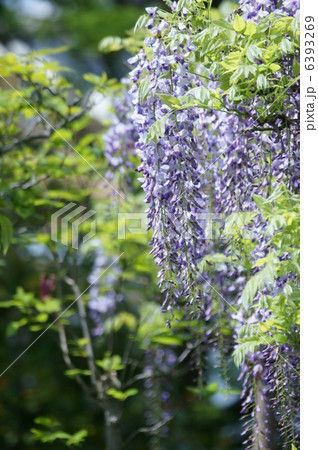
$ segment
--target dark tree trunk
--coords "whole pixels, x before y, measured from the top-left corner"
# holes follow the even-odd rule
[[[264,385],[262,381],[260,376],[257,376],[255,383],[255,393],[256,417],[257,427],[254,433],[255,442],[254,446],[254,450],[275,450],[276,448],[275,439],[276,421],[274,416],[274,412],[271,407],[269,403],[269,398],[263,394],[264,390]]]

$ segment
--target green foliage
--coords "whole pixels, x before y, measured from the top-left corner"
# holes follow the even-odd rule
[[[270,317],[264,321],[249,325],[243,325],[239,332],[239,345],[234,352],[234,358],[236,365],[240,365],[248,353],[253,351],[260,345],[271,343],[281,344],[294,339],[293,326],[299,324],[299,290],[298,285],[300,273],[299,257],[300,233],[300,217],[299,196],[289,193],[284,184],[278,184],[272,193],[267,199],[254,195],[255,202],[265,222],[271,251],[267,256],[256,261],[253,267],[261,269],[247,281],[242,293],[241,300],[244,307],[252,309],[267,307],[271,312]],[[260,294],[265,285],[269,288],[278,277],[286,275],[289,273],[294,273],[293,279],[285,285],[283,291],[274,295],[266,294]],[[240,230],[247,238],[240,241],[245,245],[240,246],[240,254],[245,254],[245,258],[240,259],[247,262],[244,268],[250,271],[251,265],[248,257],[252,245],[251,240],[248,236],[248,225],[252,223],[253,217],[252,215],[249,222],[244,224],[245,228]],[[256,294],[260,295],[259,306],[252,304]]]
[[[46,417],[37,417],[34,422],[38,425],[42,425],[44,429],[31,428],[31,431],[33,435],[33,440],[38,441],[45,443],[51,443],[57,440],[61,440],[68,447],[76,447],[80,446],[87,436],[87,431],[83,429],[79,431],[72,435],[63,431],[57,431],[60,424],[56,421]]]
[[[9,308],[14,307],[19,310],[22,318],[17,321],[13,321],[8,324],[6,332],[7,336],[10,337],[14,335],[22,327],[27,325],[30,330],[36,332],[47,327],[47,322],[53,318],[53,314],[60,311],[61,303],[58,299],[53,298],[49,298],[43,301],[35,297],[32,292],[25,292],[22,287],[18,287],[16,292],[12,300],[2,301],[0,303],[0,308]]]
[[[126,399],[135,395],[138,393],[138,390],[134,388],[129,389],[123,392],[113,388],[106,390],[106,392],[107,394],[112,397],[116,399],[121,401],[125,401]]]
[[[133,54],[137,53],[142,46],[143,46],[144,32],[140,30],[132,31],[126,31],[127,37],[122,38],[115,36],[108,36],[102,39],[98,47],[100,52],[107,53],[116,52],[120,50],[124,49],[130,53]]]
[[[190,1],[186,2],[180,1],[178,5],[176,12],[169,12],[159,10],[158,14],[168,22],[170,27],[162,31],[165,44],[168,48],[187,43],[189,39],[189,32],[196,47],[189,56],[190,71],[202,77],[202,81],[209,80],[209,76],[217,74],[221,82],[222,96],[219,87],[214,89],[203,86],[190,90],[187,95],[179,98],[159,92],[155,92],[172,111],[184,108],[200,107],[210,109],[222,110],[240,115],[244,114],[236,108],[240,107],[248,108],[248,99],[257,96],[260,100],[254,119],[260,124],[267,123],[274,123],[275,118],[280,116],[287,95],[287,91],[299,78],[297,73],[295,79],[288,80],[280,74],[280,62],[282,57],[288,55],[295,63],[296,59],[295,54],[299,52],[299,27],[298,18],[284,17],[272,14],[256,23],[252,20],[246,22],[239,14],[235,14],[230,21],[212,14],[203,2]],[[147,137],[147,142],[157,142],[159,136],[163,135],[167,115],[152,125]],[[188,30],[175,32],[171,38],[169,34],[171,26],[178,30],[179,13],[185,6],[190,12],[184,20]],[[140,82],[139,91],[142,100],[150,90],[151,83],[146,74]],[[145,19],[142,15],[136,26],[142,29],[145,25]],[[235,107],[234,111],[229,108],[225,98],[229,98]],[[151,48],[145,48],[148,58],[152,58]]]
[[[98,360],[96,361],[97,365],[103,369],[105,371],[111,371],[109,372],[116,371],[114,372],[124,369],[124,364],[123,366],[121,356],[117,355],[114,355],[110,356],[109,352],[107,352],[102,360]]]
[[[1,233],[0,237],[1,239],[1,245],[2,253],[5,255],[7,252],[13,237],[13,228],[10,220],[5,216],[1,214],[0,215],[0,223]]]
[[[163,116],[160,120],[158,120],[152,125],[151,126],[147,135],[147,139],[146,142],[148,143],[152,141],[156,144],[158,142],[158,138],[164,134],[165,126],[165,122],[171,113],[167,113],[167,114]]]
[[[46,61],[43,57],[47,52],[41,51],[19,58],[10,53],[0,58],[0,74],[3,78],[2,84],[3,88],[0,92],[0,138],[2,143],[0,150],[2,161],[2,173],[0,186],[2,195],[2,212],[0,216],[1,238],[2,252],[6,252],[12,239],[12,229],[11,222],[15,224],[16,237],[19,241],[19,230],[25,221],[32,215],[42,220],[48,212],[47,207],[59,208],[64,204],[63,200],[75,200],[84,196],[84,191],[79,195],[76,180],[77,176],[91,173],[93,163],[97,173],[99,166],[98,156],[102,156],[103,152],[101,137],[87,133],[83,136],[83,130],[87,130],[91,121],[87,111],[87,106],[83,103],[82,94],[71,85],[61,73],[66,70],[54,61]],[[101,77],[86,76],[87,81],[104,85],[107,78],[105,74]],[[66,189],[61,188],[59,181],[68,179],[68,185]],[[12,105],[9,111],[7,107],[8,103]],[[92,192],[92,188],[88,188],[88,192]],[[60,48],[55,51],[65,50]]]

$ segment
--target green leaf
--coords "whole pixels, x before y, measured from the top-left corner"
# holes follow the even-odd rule
[[[78,432],[71,436],[67,439],[66,444],[69,446],[77,446],[82,443],[85,438],[87,437],[88,433],[85,429],[78,431]]]
[[[194,88],[189,91],[188,94],[192,94],[196,99],[203,103],[206,103],[210,98],[210,90],[204,86],[200,86],[195,88]]]
[[[91,371],[89,370],[87,370],[76,368],[72,369],[71,369],[64,371],[64,373],[65,375],[71,378],[75,377],[78,375],[89,376],[91,375]]]
[[[91,73],[87,73],[83,74],[83,78],[88,82],[97,86],[104,86],[107,80],[107,75],[104,71],[102,75],[103,76],[99,76]]]
[[[226,263],[231,261],[231,259],[223,253],[217,253],[213,255],[206,255],[199,264],[198,266],[200,271],[206,271],[209,269],[209,265],[218,265]]]
[[[285,54],[294,52],[293,51],[293,47],[291,43],[287,38],[283,38],[281,42],[280,47],[282,51]]]
[[[275,266],[272,260],[267,263],[265,267],[257,273],[249,280],[247,282],[242,292],[241,299],[244,308],[247,310],[252,303],[258,291],[263,289],[265,285],[273,282],[275,275]]]
[[[240,33],[244,30],[246,26],[246,22],[245,21],[242,17],[237,14],[236,14],[234,19],[233,26],[234,30],[239,33]]]
[[[179,99],[171,95],[165,94],[157,94],[157,95],[163,103],[165,103],[169,108],[174,109],[180,109],[180,103]]]
[[[22,318],[21,320],[15,321],[10,322],[6,329],[6,335],[7,337],[11,337],[16,334],[19,329],[20,328],[27,324],[28,322],[27,318]]]
[[[158,336],[154,337],[150,340],[153,342],[159,343],[165,345],[182,345],[182,341],[176,337],[172,336]]]
[[[297,77],[299,75],[300,71],[300,66],[295,57],[292,68],[294,76]]]
[[[250,62],[254,63],[255,62],[255,58],[261,58],[262,56],[262,52],[260,48],[256,45],[252,44],[247,49],[246,53],[248,58]]]
[[[150,127],[146,138],[146,142],[147,144],[151,142],[158,143],[158,141],[159,137],[163,136],[165,132],[165,123],[168,117],[170,116],[171,112],[170,112],[165,115],[159,120],[158,120],[153,124]]]
[[[50,314],[51,313],[60,311],[61,305],[60,300],[52,298],[48,298],[45,302],[39,301],[36,302],[35,307],[39,312],[46,313]]]
[[[106,391],[107,394],[112,397],[118,400],[123,401],[130,397],[135,395],[138,393],[138,389],[132,388],[125,391],[120,391],[114,388],[111,388]]]
[[[38,315],[33,319],[37,322],[43,323],[47,321],[48,317],[48,314],[46,313],[42,313]]]
[[[42,417],[42,416],[34,419],[34,423],[41,425],[50,427],[54,427],[60,425],[56,420],[46,417]]]
[[[266,199],[259,195],[255,194],[253,194],[253,198],[255,203],[259,210],[263,213],[270,213],[271,211],[271,206],[267,204]]]
[[[98,47],[99,51],[103,52],[104,53],[108,53],[115,52],[121,50],[124,46],[121,38],[119,37],[111,36],[107,36],[100,42]]]
[[[237,347],[234,351],[233,353],[233,357],[234,363],[236,367],[240,367],[242,363],[243,363],[245,358],[249,352],[253,353],[255,349],[259,344],[259,339],[255,337],[255,340],[247,342],[244,342]]]
[[[282,68],[281,67],[280,65],[276,63],[271,63],[269,67],[273,73],[274,72],[278,71]]]
[[[6,254],[9,248],[13,235],[13,228],[10,220],[5,216],[1,214],[0,215],[0,224],[1,234],[0,238],[1,248],[4,255]]]
[[[65,143],[69,143],[72,139],[73,134],[71,130],[64,128],[60,128],[62,129],[54,130],[56,131],[52,134],[51,139],[52,143],[57,144]]]
[[[258,259],[254,265],[254,267],[259,267],[272,260],[273,258],[272,254],[269,255],[263,258]]]
[[[99,367],[106,371],[118,371],[124,369],[124,365],[122,364],[122,360],[120,356],[118,355],[114,355],[110,357],[109,358],[108,352],[103,360],[99,360],[96,362]]]
[[[141,101],[145,101],[146,98],[151,90],[152,84],[149,77],[146,77],[140,81],[138,88],[138,94],[139,98]]]
[[[279,183],[275,188],[271,194],[266,200],[265,198],[265,204],[269,204],[275,201],[276,201],[282,197],[286,191],[286,189],[283,183]]]
[[[269,235],[273,235],[275,232],[276,231],[285,226],[286,226],[286,222],[284,217],[281,215],[277,215],[279,214],[275,215],[270,219],[267,232],[268,230]]]
[[[59,46],[61,47],[50,48],[52,49],[47,49],[32,51],[32,55],[37,56],[48,55],[60,53],[68,51],[71,48],[68,46]]]
[[[247,23],[244,33],[247,36],[251,36],[255,34],[257,29],[255,23],[252,21],[251,21]]]
[[[139,29],[143,29],[149,20],[149,16],[148,14],[144,14],[140,16],[137,21],[134,28],[134,32],[135,32]]]
[[[125,311],[122,311],[112,319],[112,325],[115,331],[118,331],[124,325],[126,325],[128,329],[133,330],[135,329],[137,323],[136,318],[134,315]]]
[[[253,65],[243,65],[243,71],[245,78],[248,78],[250,73],[254,76],[257,70],[257,68],[255,64]]]
[[[300,15],[298,14],[297,16],[293,18],[292,24],[291,26],[293,34],[296,35],[300,30]]]
[[[261,90],[265,90],[267,87],[268,86],[267,79],[263,74],[259,74],[256,81],[257,87],[257,88]]]
[[[222,18],[218,19],[212,19],[211,21],[214,26],[225,30],[229,30],[233,31],[233,27],[229,22]]]

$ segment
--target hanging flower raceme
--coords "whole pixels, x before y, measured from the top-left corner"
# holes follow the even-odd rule
[[[89,296],[88,305],[90,316],[93,320],[95,324],[95,327],[92,331],[93,335],[98,336],[102,335],[104,331],[104,323],[107,318],[111,318],[114,316],[117,306],[122,300],[122,295],[116,292],[116,285],[121,272],[121,267],[117,264],[112,266],[111,270],[105,272],[105,268],[111,263],[110,259],[105,254],[104,250],[97,240],[96,244],[94,264],[91,272],[88,278],[88,282],[92,285],[91,286],[88,292]]]
[[[131,188],[131,179],[127,171],[134,169],[135,167],[133,160],[135,156],[135,143],[138,138],[136,127],[132,118],[133,109],[132,104],[132,99],[128,91],[130,81],[126,78],[121,79],[121,86],[113,92],[112,98],[112,109],[110,117],[110,125],[103,137],[105,148],[105,155],[107,162],[107,170],[105,177],[110,180],[113,180],[115,174],[123,178],[129,188]]]
[[[176,30],[167,30],[168,24],[163,19],[154,25],[157,9],[147,8],[150,18],[147,26],[153,35],[145,41],[147,47],[128,62],[136,66],[130,75],[134,84],[131,91],[135,108],[134,119],[137,124],[139,137],[136,147],[141,160],[139,170],[144,175],[141,179],[146,196],[145,201],[150,204],[147,212],[149,225],[153,230],[152,253],[156,262],[161,268],[159,272],[159,284],[167,294],[164,308],[171,308],[171,303],[177,305],[176,299],[182,295],[189,297],[189,304],[196,303],[195,285],[197,265],[204,254],[205,244],[204,230],[199,216],[207,211],[207,196],[205,192],[206,182],[204,165],[205,155],[199,142],[194,135],[194,123],[199,117],[199,112],[194,109],[172,110],[165,98],[172,100],[184,95],[192,88],[201,83],[199,77],[189,72],[189,64],[185,60],[193,48],[191,40],[166,48],[162,40],[163,33],[175,34]],[[162,132],[157,135],[158,127]],[[172,301],[172,286],[174,300]]]

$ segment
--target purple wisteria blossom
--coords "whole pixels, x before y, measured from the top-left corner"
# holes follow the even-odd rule
[[[217,75],[207,74],[205,68],[195,63],[195,40],[189,26],[190,11],[173,3],[172,8],[176,19],[170,25],[157,8],[146,8],[149,18],[146,27],[149,32],[144,46],[138,54],[129,60],[132,67],[130,97],[135,111],[129,113],[128,127],[131,127],[129,149],[133,140],[141,163],[138,169],[147,205],[148,226],[153,230],[151,253],[159,267],[159,284],[165,297],[162,310],[173,312],[174,308],[186,307],[186,316],[203,319],[207,345],[219,342],[230,347],[244,324],[257,324],[270,318],[270,311],[259,302],[263,295],[278,296],[289,282],[298,283],[294,272],[277,276],[272,284],[255,294],[252,311],[245,311],[242,306],[241,294],[249,275],[239,260],[236,264],[224,263],[218,274],[198,270],[203,257],[221,251],[232,257],[236,250],[230,245],[226,248],[206,239],[204,227],[198,218],[201,213],[215,212],[227,216],[231,214],[258,211],[253,194],[267,198],[280,182],[292,193],[299,192],[299,84],[293,72],[293,65],[299,63],[299,52],[282,56],[276,78],[290,80],[279,112],[272,115],[262,95],[258,93],[246,99],[245,105],[238,105],[221,89],[223,108],[173,107],[182,99],[192,99],[194,87],[213,91],[222,84]],[[260,429],[259,413],[270,416],[274,409],[285,446],[298,440],[298,375],[289,371],[290,366],[298,364],[295,345],[276,345],[262,346],[250,351],[242,367],[241,377],[244,381],[243,397],[243,412],[253,424],[248,443],[254,444],[261,432],[270,443],[271,426]],[[244,0],[240,2],[240,12],[246,21],[252,20],[256,23],[270,14],[296,17],[299,13],[299,1]],[[254,276],[260,269],[254,263],[272,252],[267,222],[258,214],[249,227],[251,241],[250,262]],[[218,322],[227,318],[227,323],[237,323],[233,335],[225,344]],[[227,305],[217,309],[209,288],[212,284],[216,286],[218,295],[227,300]],[[278,383],[290,377],[289,391],[291,399],[287,407]],[[107,143],[110,159],[116,153],[112,149],[115,142],[110,134]],[[127,123],[127,118],[122,118],[114,125],[119,127],[119,136],[125,137],[119,123]],[[264,405],[264,411],[259,412],[255,394]],[[299,337],[299,329],[294,329],[295,343]],[[280,100],[273,95],[272,103]],[[291,258],[288,252],[283,258]]]
[[[148,26],[155,37],[145,39],[146,46],[151,48],[153,56],[149,60],[144,49],[128,62],[137,66],[130,73],[133,84],[131,91],[135,108],[133,117],[138,128],[139,139],[136,145],[137,152],[141,159],[141,164],[138,170],[143,174],[141,181],[146,194],[145,201],[150,205],[147,211],[149,227],[153,229],[152,248],[151,252],[156,262],[161,268],[158,275],[162,291],[167,293],[163,309],[171,309],[171,305],[178,306],[178,298],[184,296],[189,299],[188,304],[199,303],[199,293],[195,291],[195,284],[197,265],[204,255],[205,243],[204,231],[196,214],[207,211],[207,196],[205,192],[206,181],[204,165],[205,156],[200,143],[193,134],[194,123],[199,117],[199,111],[192,109],[172,112],[170,108],[159,99],[157,93],[182,97],[189,89],[200,84],[200,77],[189,73],[189,64],[184,60],[190,51],[184,44],[176,45],[168,51],[157,36],[161,32],[169,26],[163,19],[152,29],[156,12],[152,12]],[[149,142],[148,135],[155,122],[164,120],[164,136]],[[138,86],[141,82],[149,92],[145,100],[139,98]],[[147,80],[142,78],[147,71]]]
[[[110,180],[113,180],[115,174],[125,181],[126,185],[131,189],[131,179],[127,171],[136,168],[132,160],[135,155],[135,143],[138,138],[136,127],[132,118],[133,109],[132,106],[132,99],[128,91],[128,87],[130,83],[126,77],[121,80],[122,87],[116,90],[111,98],[112,100],[112,112],[110,116],[110,125],[103,137],[105,148],[105,154],[107,165],[107,170],[105,177]]]
[[[88,282],[92,285],[89,290],[89,298],[88,305],[90,316],[93,320],[95,324],[95,328],[92,329],[92,334],[96,336],[102,335],[104,331],[104,321],[108,318],[113,317],[115,313],[117,304],[122,301],[122,295],[117,293],[115,289],[118,278],[121,272],[121,268],[118,264],[112,265],[112,267],[103,274],[103,272],[111,263],[111,259],[106,256],[103,248],[98,241],[96,243],[95,256],[93,268],[88,278]]]

